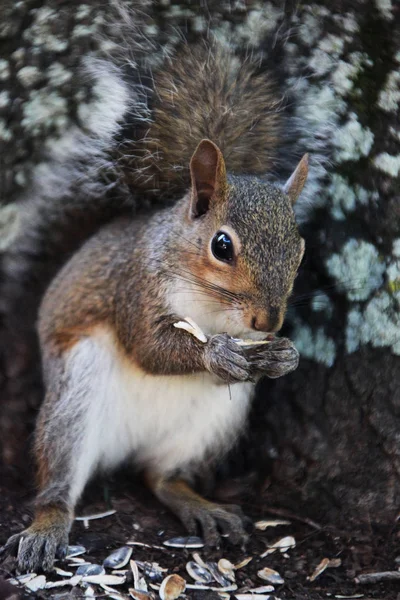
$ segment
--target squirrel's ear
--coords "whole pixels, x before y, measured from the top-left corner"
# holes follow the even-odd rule
[[[298,198],[305,184],[308,174],[308,154],[305,154],[300,161],[295,170],[289,178],[285,184],[283,189],[284,193],[288,196],[292,204],[294,204]]]
[[[218,198],[223,197],[226,186],[226,175],[224,159],[221,151],[214,143],[207,139],[203,139],[197,147],[191,159],[190,164],[191,182],[192,186],[191,193],[191,215],[194,219],[204,214],[209,210],[211,202]]]

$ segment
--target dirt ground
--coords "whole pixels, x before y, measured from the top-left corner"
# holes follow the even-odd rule
[[[284,578],[284,584],[275,586],[275,592],[271,592],[270,599],[312,600],[332,598],[350,598],[400,600],[400,582],[388,582],[363,585],[356,583],[355,578],[361,573],[396,571],[400,565],[400,528],[395,526],[389,530],[370,529],[354,536],[309,521],[304,507],[300,507],[295,515],[280,514],[276,505],[270,513],[259,498],[258,502],[244,505],[245,512],[255,520],[286,518],[291,524],[268,528],[264,531],[255,530],[246,549],[232,547],[224,539],[220,548],[196,550],[205,561],[217,561],[223,557],[236,564],[246,557],[254,557],[248,565],[236,571],[236,580],[239,590],[266,585],[256,573],[265,566],[274,569]],[[178,573],[190,583],[194,583],[184,567],[192,558],[193,550],[162,547],[165,540],[185,533],[180,523],[159,504],[138,480],[125,471],[110,479],[95,482],[88,490],[76,514],[83,515],[100,512],[113,508],[117,513],[106,518],[90,521],[87,530],[82,521],[75,522],[70,537],[70,544],[82,544],[87,549],[84,559],[99,565],[112,550],[122,546],[130,539],[163,548],[150,548],[134,546],[132,558],[139,561],[157,562],[171,573]],[[0,546],[13,534],[30,524],[33,489],[0,468]],[[41,590],[34,594],[25,590],[20,591],[20,598],[53,598],[57,600],[70,600],[85,596],[82,588],[63,587],[50,590]],[[259,557],[267,547],[284,536],[294,536],[297,545],[283,554],[275,552],[264,558]],[[9,557],[0,567],[0,600],[10,597],[3,580],[15,576],[15,560]],[[323,558],[341,558],[341,567],[326,569],[313,583],[307,579]],[[215,591],[186,590],[186,597],[194,600],[221,599]],[[128,599],[128,589],[134,585],[129,581],[117,589]],[[107,592],[95,586],[97,597],[107,597]],[[60,576],[49,575],[48,580],[59,580]],[[231,598],[235,599],[236,592],[231,592]]]

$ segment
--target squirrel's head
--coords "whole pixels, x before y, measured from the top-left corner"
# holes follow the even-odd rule
[[[218,147],[210,140],[202,140],[193,155],[190,163],[191,189],[184,208],[186,212],[185,235],[182,241],[182,278],[185,282],[185,290],[192,289],[179,303],[187,308],[185,316],[190,316],[208,333],[226,332],[234,336],[265,337],[265,333],[278,331],[282,325],[288,301],[304,251],[304,242],[297,229],[293,207],[306,181],[308,170],[307,155],[302,159],[282,190],[255,177],[226,174],[224,158]]]

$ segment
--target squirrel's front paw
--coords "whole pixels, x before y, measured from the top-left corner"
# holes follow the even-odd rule
[[[250,364],[245,355],[243,350],[231,337],[226,334],[218,334],[209,338],[208,342],[205,346],[205,354],[204,361],[206,369],[210,372],[216,375],[225,381],[230,383],[249,380],[251,376],[250,369]]]
[[[265,375],[270,378],[278,378],[296,369],[299,361],[299,354],[292,341],[287,338],[275,338],[270,343],[263,345],[257,346],[247,349],[246,354],[247,358],[251,364],[251,374]]]

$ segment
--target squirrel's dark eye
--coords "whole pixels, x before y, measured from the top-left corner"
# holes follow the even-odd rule
[[[231,239],[226,233],[222,232],[217,232],[217,233],[212,240],[211,247],[213,253],[215,257],[219,260],[227,262],[231,262],[233,259],[233,244]]]

